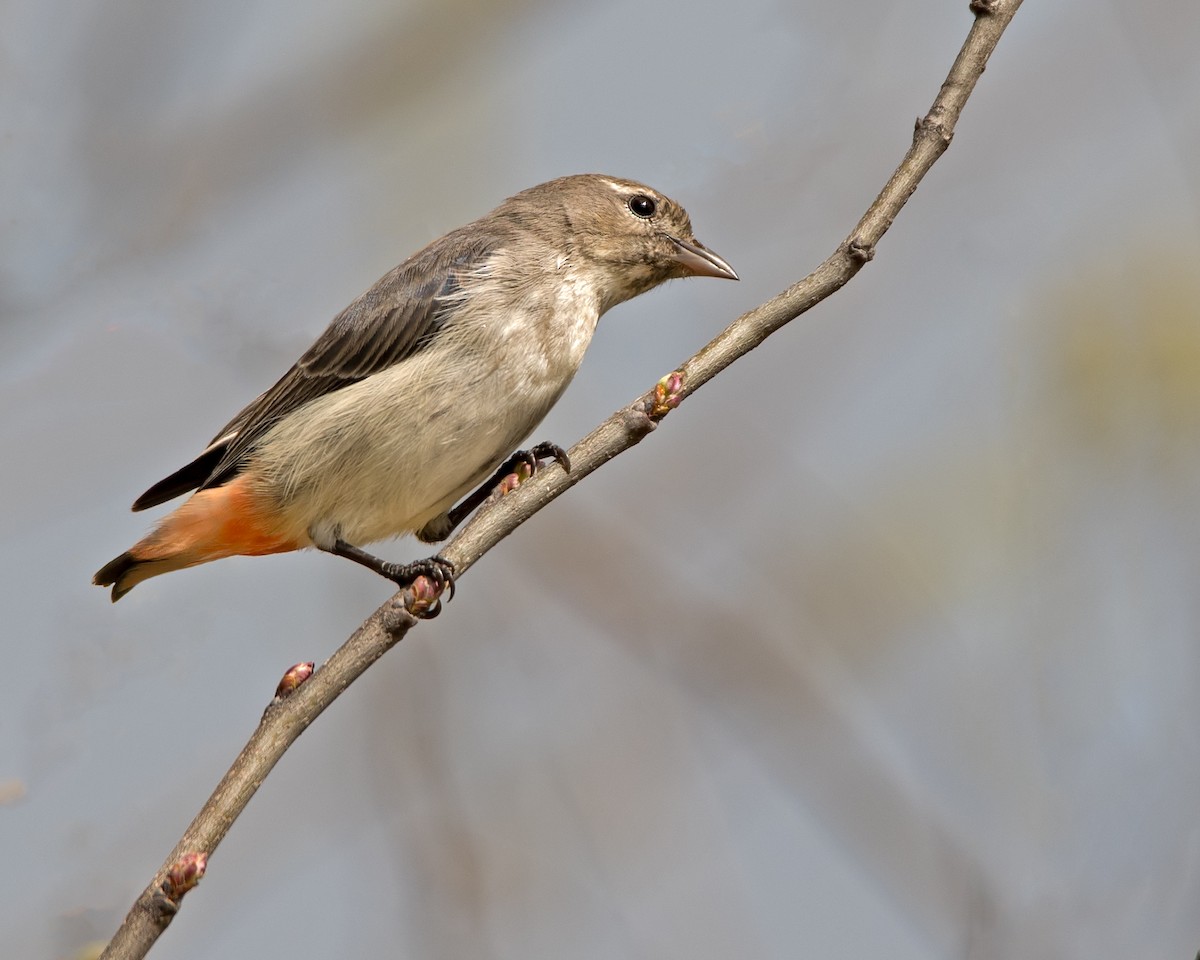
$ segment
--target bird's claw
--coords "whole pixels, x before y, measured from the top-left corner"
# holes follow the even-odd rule
[[[456,590],[454,563],[438,555],[399,566],[390,571],[390,578],[402,589],[410,589],[412,594],[411,612],[425,619],[433,619],[441,613],[443,593],[447,601],[453,599]]]
[[[504,469],[511,472],[500,481],[499,486],[501,494],[509,492],[521,483],[533,477],[543,467],[543,461],[553,460],[568,474],[571,469],[570,459],[566,451],[560,446],[551,442],[540,442],[530,449],[517,451],[509,459]]]
[[[542,460],[554,459],[566,474],[571,472],[571,465],[569,457],[565,449],[553,442],[539,442],[529,452],[534,459],[535,464],[534,471],[540,466]]]

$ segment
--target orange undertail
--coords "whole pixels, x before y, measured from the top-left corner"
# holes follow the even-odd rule
[[[234,555],[260,555],[295,550],[308,544],[278,534],[268,506],[254,492],[244,476],[224,486],[199,491],[163,520],[151,533],[100,569],[93,578],[93,584],[112,587],[112,601],[117,601],[141,581],[157,575]]]

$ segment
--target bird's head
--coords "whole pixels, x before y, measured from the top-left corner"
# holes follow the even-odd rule
[[[591,174],[566,177],[536,186],[512,198],[505,205],[573,270],[588,275],[601,291],[604,310],[671,279],[698,275],[737,280],[737,274],[729,264],[695,238],[689,216],[682,206],[654,189],[636,182],[602,175]]]

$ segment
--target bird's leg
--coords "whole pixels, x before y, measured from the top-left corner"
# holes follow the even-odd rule
[[[489,479],[448,512],[452,530],[493,494],[505,479],[524,465],[528,468],[530,477],[536,474],[543,460],[553,459],[569,474],[571,467],[569,457],[563,448],[553,442],[542,442],[527,450],[518,450],[500,465]]]
[[[317,545],[319,549],[361,564],[403,588],[411,586],[418,577],[424,576],[435,582],[439,592],[448,589],[447,600],[452,599],[455,591],[454,564],[438,555],[426,559],[403,564],[386,561],[371,554],[338,538],[330,547]],[[426,617],[431,618],[440,613],[440,600]]]
[[[551,442],[542,442],[527,450],[516,451],[498,467],[491,477],[441,517],[434,519],[417,533],[418,538],[426,542],[437,542],[445,539],[477,508],[488,499],[505,480],[522,466],[527,467],[531,478],[541,467],[542,461],[552,459],[560,465],[568,474],[571,468],[569,457],[563,448]]]

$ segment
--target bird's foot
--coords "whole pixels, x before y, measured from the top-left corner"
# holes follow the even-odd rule
[[[552,460],[560,465],[566,473],[570,472],[571,466],[568,454],[561,446],[551,442],[542,442],[527,450],[520,450],[511,455],[497,470],[494,475],[496,479],[495,488],[501,495],[510,491],[536,474],[543,466],[545,461]]]
[[[401,564],[383,560],[338,538],[331,547],[318,546],[321,550],[349,559],[370,569],[393,582],[401,589],[411,588],[414,596],[414,614],[430,620],[441,612],[441,594],[448,589],[447,600],[452,599],[455,591],[454,564],[439,555],[422,560]]]
[[[455,593],[455,564],[438,555],[425,559],[403,564],[387,563],[382,565],[380,572],[402,589],[411,588],[413,599],[412,612],[425,619],[432,619],[440,614],[442,607],[441,598],[444,592],[447,601],[452,600]]]
[[[444,515],[432,521],[416,533],[418,538],[426,542],[437,542],[446,538],[477,508],[494,495],[498,496],[509,492],[534,475],[544,466],[543,461],[554,460],[569,474],[571,466],[568,454],[561,446],[549,442],[542,442],[527,450],[517,451],[501,464],[489,479]]]

